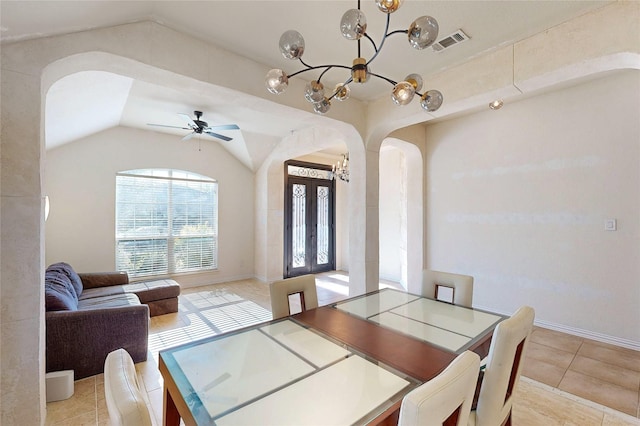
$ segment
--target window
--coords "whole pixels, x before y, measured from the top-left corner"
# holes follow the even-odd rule
[[[121,171],[116,177],[116,268],[136,277],[217,269],[217,182],[211,178],[184,171],[159,169]]]

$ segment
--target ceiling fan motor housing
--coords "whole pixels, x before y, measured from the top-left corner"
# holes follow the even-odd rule
[[[200,116],[201,117],[203,113],[200,111],[194,111],[194,115],[196,116],[196,119],[192,121],[194,121],[198,127],[198,129],[193,129],[198,133],[202,133],[203,129],[204,128],[208,127],[208,123],[200,120]]]

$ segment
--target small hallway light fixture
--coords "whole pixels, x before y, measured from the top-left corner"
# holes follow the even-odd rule
[[[47,194],[45,197],[44,218],[45,222],[47,221],[49,216],[50,210],[50,204],[49,197]]]
[[[337,178],[346,182],[349,182],[349,155],[349,153],[342,154],[342,159],[332,166],[332,171],[331,176],[333,180]]]
[[[497,100],[495,100],[490,103],[489,104],[489,108],[493,110],[498,110],[502,108],[503,104],[503,100],[499,99]]]
[[[304,37],[297,30],[289,30],[283,33],[279,41],[280,51],[285,58],[299,61],[305,68],[288,75],[281,69],[272,69],[266,74],[265,83],[268,91],[274,94],[283,93],[288,86],[289,78],[311,70],[322,70],[318,78],[309,82],[306,86],[304,96],[312,104],[315,112],[321,114],[328,113],[332,100],[344,101],[350,96],[350,83],[365,83],[373,76],[386,81],[394,86],[390,97],[396,105],[408,105],[417,94],[420,98],[420,105],[425,111],[433,112],[439,109],[443,101],[443,94],[437,90],[428,90],[421,94],[423,79],[419,74],[411,73],[399,82],[371,71],[369,66],[379,55],[388,36],[399,34],[406,34],[410,45],[417,50],[422,50],[430,46],[436,41],[439,30],[438,22],[432,16],[422,16],[414,20],[408,29],[389,32],[390,15],[400,7],[404,0],[375,0],[378,9],[387,15],[385,30],[381,41],[377,45],[367,33],[367,20],[360,7],[360,0],[357,0],[357,9],[349,9],[344,13],[340,23],[341,34],[347,39],[357,41],[357,56],[353,61],[352,66],[334,64],[313,66],[303,61],[302,57],[305,47]],[[321,79],[331,68],[351,70],[348,78],[327,93]],[[375,51],[370,60],[361,57],[361,38],[367,38]]]

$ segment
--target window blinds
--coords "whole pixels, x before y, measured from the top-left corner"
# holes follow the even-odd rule
[[[126,271],[133,277],[161,275],[176,273],[197,271],[217,268],[217,182],[209,178],[184,171],[168,170],[136,170],[118,173],[116,177],[116,269]]]

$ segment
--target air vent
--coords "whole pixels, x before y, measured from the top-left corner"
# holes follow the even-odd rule
[[[440,52],[445,49],[449,48],[462,42],[470,39],[470,37],[465,34],[460,28],[457,31],[450,35],[439,40],[432,45],[432,49],[437,52]]]

